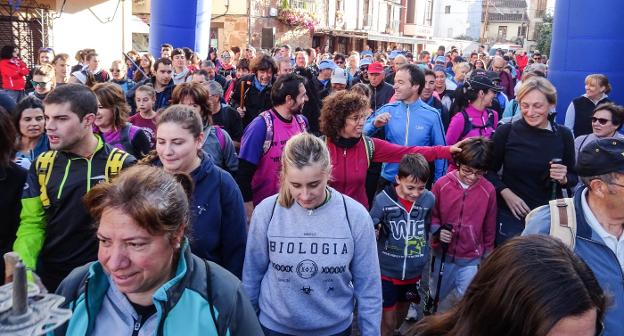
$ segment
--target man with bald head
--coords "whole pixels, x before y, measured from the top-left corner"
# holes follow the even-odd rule
[[[491,70],[495,72],[499,75],[500,81],[500,85],[503,89],[503,93],[507,96],[508,99],[511,99],[515,97],[513,88],[515,84],[513,79],[510,73],[504,70],[508,64],[503,57],[499,56],[495,56],[492,61],[491,66]]]
[[[394,77],[396,73],[397,69],[398,69],[403,65],[408,64],[408,60],[407,59],[403,54],[398,54],[393,60],[392,67],[388,74],[386,75],[385,80],[385,81],[391,85],[394,85]]]

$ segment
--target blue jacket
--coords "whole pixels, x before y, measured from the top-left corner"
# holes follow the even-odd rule
[[[577,232],[574,252],[586,262],[593,272],[605,293],[613,299],[606,312],[604,321],[605,327],[604,336],[610,336],[621,335],[624,328],[624,275],[617,258],[613,251],[607,247],[599,235],[590,226],[585,219],[581,204],[584,186],[576,191],[574,202],[576,213]],[[535,234],[550,234],[550,206],[540,207],[529,220],[522,235]]]
[[[405,146],[425,146],[446,145],[445,134],[440,114],[437,110],[429,106],[420,99],[409,105],[402,102],[395,102],[384,105],[372,114],[368,119],[364,127],[364,133],[370,137],[380,130],[372,124],[377,115],[387,112],[391,114],[390,120],[383,128],[385,134],[386,140],[392,143]],[[394,178],[398,171],[399,163],[384,163],[383,168],[382,175],[387,181],[394,182]],[[435,160],[435,178],[436,180],[445,174],[446,166],[446,160]]]
[[[203,152],[201,165],[190,174],[195,185],[191,202],[191,210],[192,214],[190,235],[191,245],[194,254],[219,264],[238,277],[241,277],[246,245],[246,219],[242,195],[236,183],[230,174],[214,164],[207,153]],[[158,160],[153,163],[158,166],[163,166]]]
[[[263,335],[254,310],[238,279],[215,263],[207,262],[192,254],[188,246],[188,242],[184,242],[174,277],[157,289],[153,296],[153,301],[156,307],[156,313],[146,320],[138,331],[138,335],[152,334],[157,335]],[[99,335],[107,333],[111,335],[132,335],[136,319],[140,319],[126,298],[111,283],[100,262],[93,262],[75,269],[59,286],[57,293],[65,297],[64,307],[72,310],[73,314],[71,320],[53,333],[56,335]]]

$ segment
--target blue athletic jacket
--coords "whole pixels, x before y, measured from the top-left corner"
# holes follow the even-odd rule
[[[606,312],[604,320],[605,327],[604,336],[622,335],[624,328],[624,274],[614,252],[606,246],[602,239],[590,226],[585,219],[581,204],[584,186],[576,191],[574,199],[576,214],[577,232],[574,252],[586,262],[593,272],[605,293],[613,299]],[[540,208],[528,221],[522,235],[535,234],[550,234],[550,207],[547,205]]]
[[[373,124],[374,119],[379,115],[386,112],[390,113],[391,117],[388,123],[383,128],[385,135],[386,140],[392,143],[405,146],[427,146],[446,145],[445,134],[440,114],[435,108],[429,106],[420,99],[409,105],[399,101],[387,104],[383,106],[376,111],[368,118],[364,127],[364,134],[371,136],[378,132],[381,128],[376,128]],[[391,182],[394,182],[394,178],[398,171],[399,163],[384,163],[382,173],[382,177]],[[435,178],[436,180],[444,175],[446,168],[446,160],[441,159],[435,161]]]
[[[110,286],[109,279],[99,262],[94,262],[75,269],[59,286],[57,293],[65,297],[64,307],[73,310],[72,318],[60,328],[54,331],[54,335],[85,335],[102,334],[117,335],[146,334],[148,325],[154,331],[153,335],[183,335],[187,336],[200,335],[262,335],[262,331],[253,308],[242,288],[241,282],[237,278],[215,263],[205,261],[192,254],[187,241],[183,245],[174,277],[159,288],[152,296],[157,312],[144,323],[140,330],[133,332],[136,317],[133,309],[123,309],[129,306],[123,295]]]

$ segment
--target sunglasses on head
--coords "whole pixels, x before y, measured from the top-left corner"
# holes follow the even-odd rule
[[[592,117],[591,119],[593,124],[594,123],[598,122],[601,125],[605,125],[612,120],[608,119],[602,118]]]

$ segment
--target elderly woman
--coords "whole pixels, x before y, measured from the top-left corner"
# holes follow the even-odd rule
[[[129,169],[111,183],[100,183],[85,196],[85,205],[97,224],[96,233],[99,244],[97,261],[75,269],[61,284],[57,292],[65,297],[67,304],[73,311],[72,320],[55,332],[59,335],[182,335],[262,335],[260,327],[252,307],[237,278],[215,263],[201,259],[191,252],[186,234],[191,215],[188,197],[192,183],[190,176],[183,174],[172,175],[157,167],[137,166]]]
[[[396,145],[380,139],[364,136],[362,132],[366,118],[370,113],[370,107],[368,99],[360,94],[347,91],[339,91],[325,98],[320,120],[321,130],[326,138],[325,142],[329,151],[333,167],[330,185],[337,190],[353,198],[364,206],[369,207],[365,186],[366,175],[369,165],[373,162],[385,162],[398,163],[405,154],[414,153],[422,154],[429,162],[438,159],[451,159],[451,153],[461,151],[455,148],[439,146],[429,147],[408,147]]]
[[[493,136],[494,148],[493,162],[487,177],[495,187],[498,194],[498,220],[497,245],[507,239],[520,234],[524,226],[524,218],[532,209],[548,203],[552,196],[553,189],[570,188],[576,185],[578,179],[574,171],[574,141],[571,130],[552,121],[551,112],[556,104],[556,89],[546,78],[534,77],[525,82],[517,96],[522,115],[522,119],[499,126]],[[502,167],[502,174],[498,174]]]
[[[591,119],[593,133],[586,135],[581,135],[575,139],[575,148],[576,158],[585,145],[593,141],[609,137],[624,138],[624,136],[619,132],[624,123],[624,107],[620,105],[616,105],[612,103],[604,103],[594,109]]]

